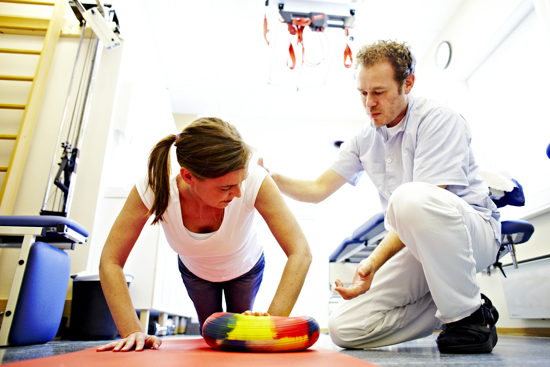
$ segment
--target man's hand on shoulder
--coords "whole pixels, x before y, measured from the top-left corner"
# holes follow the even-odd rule
[[[257,162],[257,164],[263,168],[271,175],[271,174],[270,170],[266,167],[265,167],[263,159],[263,157],[260,157]]]

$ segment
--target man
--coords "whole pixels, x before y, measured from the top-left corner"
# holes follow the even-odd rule
[[[297,180],[272,172],[273,178],[283,193],[296,200],[317,203],[328,197],[347,182],[355,185],[364,170],[378,190],[389,232],[373,253],[359,264],[351,286],[345,289],[338,279],[336,289],[345,300],[329,317],[329,330],[332,340],[341,347],[364,348],[389,345],[430,335],[435,329],[443,326],[444,331],[436,339],[441,353],[490,353],[497,341],[495,325],[499,315],[487,297],[481,295],[475,274],[493,263],[500,245],[500,226],[497,208],[488,196],[488,188],[477,175],[478,169],[470,146],[471,132],[464,118],[450,109],[434,101],[413,97],[411,93],[415,80],[415,60],[405,42],[381,41],[361,48],[356,57],[357,87],[365,110],[371,121],[363,126],[356,136],[342,144],[338,157],[331,167],[314,181]]]

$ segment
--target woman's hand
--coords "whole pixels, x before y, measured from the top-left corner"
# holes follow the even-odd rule
[[[266,312],[263,312],[253,311],[248,310],[242,313],[243,315],[256,316],[270,316],[270,314]]]
[[[112,342],[106,345],[101,346],[95,351],[103,351],[112,350],[115,352],[123,351],[123,352],[132,350],[135,346],[135,351],[139,351],[150,348],[154,349],[158,349],[162,343],[161,339],[153,335],[148,335],[145,333],[140,332],[136,332],[129,335],[125,338]]]

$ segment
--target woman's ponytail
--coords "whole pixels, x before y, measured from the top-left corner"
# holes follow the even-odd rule
[[[153,191],[154,197],[153,203],[147,215],[156,215],[152,223],[153,225],[163,219],[163,215],[167,208],[170,198],[170,176],[171,172],[170,165],[170,150],[178,135],[169,135],[157,143],[150,153],[148,163],[148,187]]]

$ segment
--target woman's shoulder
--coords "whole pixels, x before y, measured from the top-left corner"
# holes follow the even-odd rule
[[[264,168],[260,166],[255,163],[250,163],[249,167],[248,176],[245,181],[245,188],[243,198],[243,202],[246,207],[253,208],[257,196],[261,186],[263,182],[268,175],[268,172]]]
[[[141,174],[143,175],[139,176],[135,182],[135,185],[137,189],[140,194],[145,191],[148,185],[148,175],[146,174]]]
[[[255,163],[250,163],[248,176],[246,180],[247,186],[251,186],[251,187],[259,189],[264,180],[269,174],[264,168],[260,166]]]

